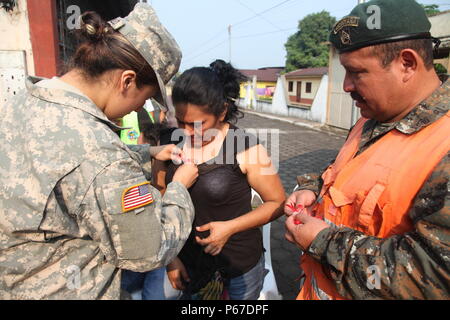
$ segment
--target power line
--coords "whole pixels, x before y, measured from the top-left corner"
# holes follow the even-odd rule
[[[289,28],[287,29],[281,29],[277,31],[270,32],[266,32],[262,33],[248,35],[233,37],[231,38],[234,39],[247,38],[259,36],[271,34],[283,32],[288,31],[297,30],[297,28]]]
[[[243,20],[235,23],[231,25],[236,26],[242,24],[248,21],[252,20],[257,17],[263,14],[280,6],[288,2],[293,1],[291,0],[286,0],[282,2],[261,12],[257,13],[253,16]]]
[[[253,16],[236,23],[231,25],[234,27],[237,25],[242,24],[255,18],[263,14],[264,13],[274,9],[281,6],[286,3],[291,1],[293,0],[286,0],[261,12],[257,13]],[[199,48],[215,39],[216,38],[227,30],[228,29],[224,28],[214,35],[214,36],[207,40],[196,46],[196,48],[187,55],[187,57],[191,56],[193,53],[197,52]],[[282,30],[278,28],[277,26],[278,30]]]
[[[190,54],[186,55],[189,56],[198,51],[198,49],[203,48],[201,47],[207,44],[215,39],[225,31],[227,31],[224,29],[217,33],[212,37],[207,40],[196,46],[196,47]]]
[[[185,60],[184,62],[190,61],[209,52],[223,44],[229,40],[227,39],[210,48],[204,51],[199,54],[198,54],[193,57],[191,57]]]
[[[246,8],[250,11],[258,16],[262,19],[264,20],[270,24],[278,30],[281,30],[281,28],[280,28],[269,20],[262,15],[258,13],[250,7],[243,3],[239,0],[234,0],[237,2],[242,6]]]
[[[295,30],[297,30],[297,28],[290,28],[286,29],[281,29],[277,31],[260,33],[247,35],[232,37],[232,39],[236,39],[247,38],[262,36],[277,33]],[[198,57],[203,55],[224,44],[224,43],[228,41],[228,39],[225,40],[202,52],[196,55],[185,60],[184,62],[187,62],[193,60]]]
[[[187,60],[188,61],[189,61],[198,57],[208,52],[221,45],[225,42],[229,40],[227,39],[219,43],[213,47],[204,51],[201,53],[192,57],[191,57],[193,53],[197,52],[202,46],[210,42],[216,38],[217,38],[217,36],[222,34],[227,29],[225,28],[224,28],[215,35],[206,41],[202,42],[200,45],[196,46],[196,49],[186,56]],[[234,27],[237,25],[239,25],[251,20],[267,12],[283,5],[288,2],[293,1],[291,0],[286,0],[276,5],[264,10],[261,12],[257,13],[253,16],[233,24],[231,25]],[[277,27],[280,31],[282,30]],[[248,36],[242,36],[245,37],[250,37]]]

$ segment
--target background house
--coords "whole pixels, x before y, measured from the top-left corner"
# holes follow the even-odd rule
[[[244,95],[241,91],[241,98],[238,103],[240,107],[257,111],[318,122],[324,124],[326,120],[328,83],[327,68],[313,68],[299,70],[283,75],[278,75],[272,99],[252,98],[250,90],[246,90]],[[299,101],[296,101],[297,95],[292,94],[298,89],[299,91]],[[247,82],[243,85],[249,85]],[[288,75],[291,78],[287,79]]]
[[[247,99],[248,104],[255,105],[257,99],[264,100],[271,100],[273,96],[275,89],[278,77],[285,67],[265,67],[267,68],[251,69],[240,69],[239,71],[247,78],[246,82],[241,83],[241,91],[240,91],[242,99]]]
[[[323,76],[328,73],[328,67],[324,67],[320,68],[313,68],[301,69],[293,71],[289,73],[285,74],[289,99],[288,100],[288,104],[294,106],[311,107],[313,103],[317,93]]]

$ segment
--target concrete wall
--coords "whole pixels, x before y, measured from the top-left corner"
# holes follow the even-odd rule
[[[26,0],[18,0],[17,2],[18,6],[14,8],[14,10],[10,12],[6,12],[4,9],[0,9],[0,50],[5,51],[25,51],[26,63],[26,69],[28,74],[33,75],[35,74],[31,40],[29,26]]]
[[[430,31],[433,37],[441,38],[442,43],[440,48],[450,48],[450,11],[447,12],[430,17],[429,19],[432,24],[432,27]],[[447,73],[450,73],[450,56],[447,55],[447,57],[442,57],[441,59],[437,59],[433,62],[442,64],[447,69]]]
[[[0,107],[8,102],[16,95],[25,88],[25,79],[28,74],[33,75],[35,74],[34,62],[32,48],[28,18],[27,5],[26,0],[18,0],[17,5],[13,11],[6,12],[4,9],[0,9],[0,102]]]
[[[436,38],[445,37],[449,37],[450,35],[450,11],[430,17],[429,19],[432,25],[431,29],[430,31],[433,37],[438,37]]]

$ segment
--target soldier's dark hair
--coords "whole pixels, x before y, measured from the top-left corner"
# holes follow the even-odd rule
[[[159,143],[161,139],[161,135],[165,134],[170,128],[169,127],[166,123],[147,123],[142,126],[141,133],[143,134],[145,142],[148,143],[153,146],[157,146]]]
[[[188,103],[200,106],[205,106],[205,112],[219,116],[226,110],[225,122],[234,122],[243,115],[239,110],[236,103],[240,96],[240,83],[246,80],[246,77],[243,75],[230,64],[220,60],[216,60],[207,67],[195,67],[184,72],[175,82],[172,92],[172,97],[174,105]]]
[[[402,50],[407,49],[411,49],[417,52],[418,54],[423,60],[425,66],[429,71],[433,66],[433,41],[430,39],[416,39],[412,40],[407,40],[401,41],[391,42],[375,45],[371,47],[372,54],[379,57],[383,67],[386,68],[399,56]]]
[[[79,41],[79,45],[71,59],[67,67],[68,70],[79,69],[87,79],[96,79],[103,74],[108,71],[119,69],[124,70],[132,70],[136,72],[136,84],[139,88],[143,85],[151,85],[158,84],[156,74],[144,58],[122,34],[116,31],[95,12],[90,11],[84,13],[80,19],[80,29],[75,31]]]

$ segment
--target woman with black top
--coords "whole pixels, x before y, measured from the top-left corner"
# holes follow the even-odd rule
[[[285,194],[280,180],[264,147],[258,142],[256,137],[247,133],[231,124],[240,113],[234,102],[239,97],[240,81],[244,80],[242,75],[229,64],[217,59],[209,68],[199,67],[188,70],[179,77],[174,86],[172,96],[178,122],[183,134],[182,141],[179,145],[188,159],[199,165],[199,179],[189,190],[195,209],[195,218],[191,234],[178,257],[167,267],[169,279],[174,289],[183,290],[185,299],[206,299],[219,296],[207,292],[206,288],[215,288],[219,286],[208,286],[212,279],[221,282],[230,299],[241,300],[253,300],[258,298],[263,285],[265,275],[262,234],[259,227],[281,216]],[[177,165],[169,163],[165,179],[160,175],[155,183],[163,187],[163,182],[169,184]],[[251,188],[259,193],[264,203],[253,210],[251,204]],[[177,143],[181,133],[176,131],[172,135],[172,143]]]

